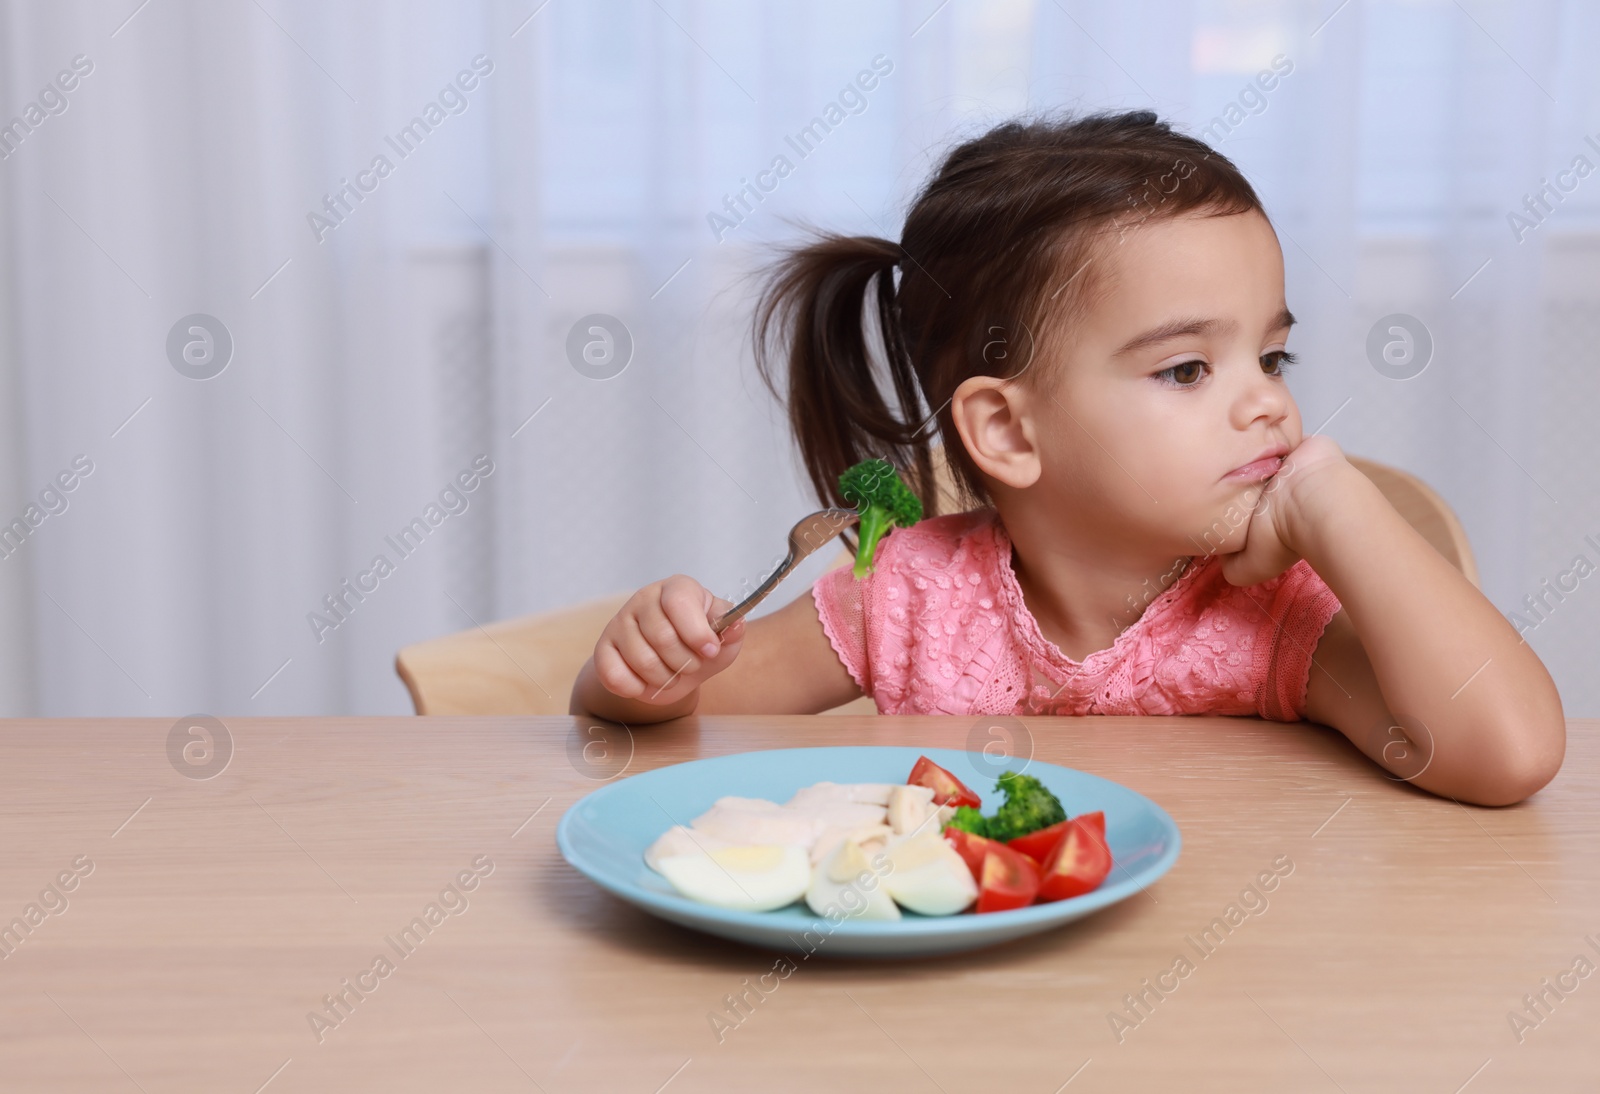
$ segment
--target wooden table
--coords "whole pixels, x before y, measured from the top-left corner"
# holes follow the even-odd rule
[[[775,956],[663,923],[603,893],[559,858],[553,832],[563,810],[606,778],[729,751],[848,743],[966,747],[972,725],[964,719],[834,716],[682,719],[629,734],[573,718],[226,719],[228,766],[208,779],[226,752],[161,719],[4,722],[0,923],[16,917],[0,946],[0,1090],[61,1092],[592,1091],[1235,1091],[1577,1091],[1600,1087],[1600,978],[1570,972],[1600,966],[1600,721],[1573,721],[1564,771],[1529,803],[1499,811],[1461,806],[1392,781],[1331,730],[1237,719],[1028,719],[1035,757],[1119,780],[1163,804],[1183,829],[1182,857],[1151,891],[1048,935],[973,954],[893,964],[810,959],[747,1005],[748,1015],[718,1038],[708,1017],[774,967]],[[1287,874],[1208,956],[1189,943],[1276,862]],[[1544,990],[1544,1016],[1517,1032],[1509,1017]],[[1152,986],[1132,1024],[1124,997],[1143,991]]]

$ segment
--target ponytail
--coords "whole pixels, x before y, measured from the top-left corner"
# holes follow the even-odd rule
[[[874,237],[827,234],[788,252],[771,273],[755,311],[754,350],[757,367],[768,389],[787,406],[789,421],[815,494],[824,506],[852,507],[840,492],[839,477],[848,468],[864,460],[881,457],[894,465],[923,503],[926,516],[938,515],[931,447],[934,431],[899,321],[894,276],[902,251],[898,243]],[[786,357],[788,393],[779,392],[774,357]],[[893,408],[879,384],[878,361],[885,367],[892,387]]]

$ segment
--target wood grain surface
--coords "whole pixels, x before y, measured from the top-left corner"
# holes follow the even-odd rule
[[[749,991],[743,1019],[718,1033],[710,1019],[774,968],[776,956],[663,923],[605,894],[562,861],[553,837],[561,813],[604,780],[704,756],[801,745],[886,744],[958,748],[983,739],[983,723],[931,717],[701,717],[635,730],[555,716],[531,718],[228,719],[212,751],[166,719],[1,722],[0,816],[0,1090],[60,1092],[587,1091],[1228,1091],[1574,1091],[1600,1088],[1600,978],[1571,971],[1600,968],[1600,721],[1572,720],[1564,771],[1533,800],[1501,811],[1462,806],[1392,781],[1331,730],[1242,719],[1027,719],[1016,750],[1119,781],[1158,801],[1180,824],[1185,846],[1173,870],[1147,892],[1055,932],[971,955],[885,963],[813,958]],[[1233,905],[1251,909],[1208,954],[1189,943]],[[1149,981],[1148,1000],[1130,1021],[1126,998]],[[1258,876],[1277,865],[1284,876],[1266,893]]]

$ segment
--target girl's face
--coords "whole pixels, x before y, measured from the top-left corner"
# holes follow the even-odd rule
[[[1093,514],[1098,536],[1125,543],[1154,544],[1174,555],[1226,554],[1242,548],[1251,511],[1281,456],[1302,442],[1302,419],[1285,383],[1286,341],[1293,318],[1286,309],[1281,248],[1266,217],[1253,212],[1223,216],[1187,215],[1146,222],[1107,243],[1098,258],[1099,298],[1044,366],[1051,377],[1032,406],[1041,460],[1039,485],[1080,530],[1086,525],[1073,515]],[[1235,469],[1268,458],[1243,473]]]

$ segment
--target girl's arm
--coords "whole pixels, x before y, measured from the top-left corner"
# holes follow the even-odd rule
[[[783,608],[750,622],[744,651],[730,669],[709,680],[702,688],[697,714],[815,714],[840,706],[864,694],[832,646],[822,626],[812,594],[809,589]]]
[[[639,590],[608,625],[574,684],[569,710],[629,724],[657,722],[690,714],[821,713],[863,694],[826,637],[809,590],[784,607],[760,618],[741,620],[726,630],[715,656],[692,653],[708,642],[718,642],[709,621],[732,605],[715,598],[690,578],[678,575]]]
[[[1564,759],[1566,731],[1560,696],[1544,664],[1491,603],[1398,514],[1369,479],[1346,460],[1331,439],[1313,435],[1292,453],[1279,473],[1287,482],[1277,489],[1255,559],[1247,559],[1258,531],[1255,519],[1230,580],[1246,585],[1251,571],[1304,557],[1343,604],[1318,642],[1307,693],[1307,718],[1335,727],[1384,769],[1433,793],[1483,805],[1508,805],[1527,798],[1552,780]]]

